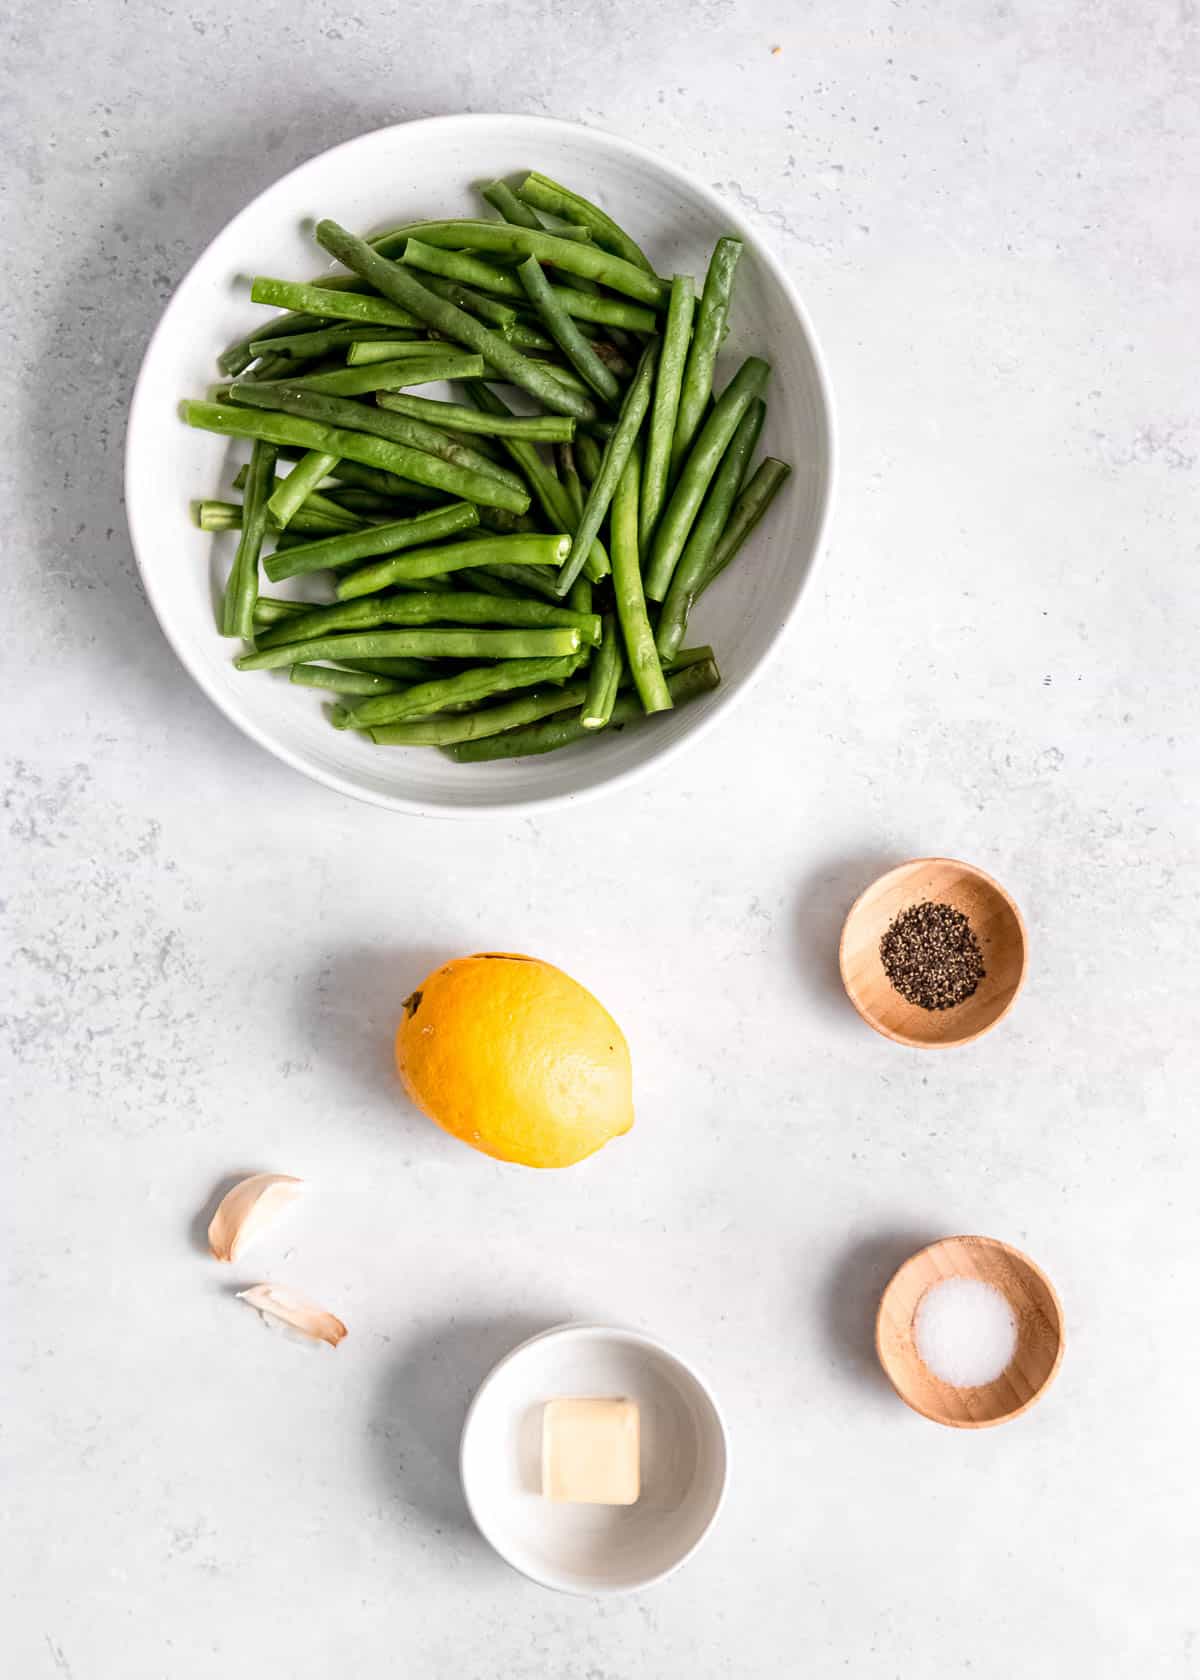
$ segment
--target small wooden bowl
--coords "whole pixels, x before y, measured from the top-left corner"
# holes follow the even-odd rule
[[[977,1235],[945,1238],[911,1256],[894,1275],[881,1298],[876,1324],[876,1347],[882,1368],[902,1400],[925,1418],[947,1426],[971,1429],[988,1427],[1022,1415],[1044,1392],[1057,1372],[1065,1348],[1062,1306],[1049,1279],[1028,1257],[1003,1242]],[[915,1320],[922,1300],[932,1287],[949,1278],[971,1278],[992,1285],[1007,1298],[1017,1323],[1017,1345],[1012,1361],[1002,1375],[986,1385],[958,1388],[939,1379],[921,1360],[915,1341]]]
[[[918,1048],[938,1048],[970,1042],[988,1031],[1009,1012],[1023,981],[1026,967],[1026,933],[1020,910],[1005,890],[984,872],[960,861],[937,857],[906,861],[876,880],[854,903],[843,926],[838,959],[844,988],[861,1017],[877,1031],[895,1042]],[[986,974],[973,996],[949,1010],[927,1010],[907,1002],[886,977],[880,954],[880,941],[897,914],[925,900],[949,904],[966,915],[981,948]]]

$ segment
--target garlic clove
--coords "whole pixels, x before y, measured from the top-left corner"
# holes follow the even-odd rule
[[[312,1339],[324,1341],[335,1348],[348,1333],[347,1328],[339,1319],[290,1290],[279,1285],[263,1283],[241,1292],[237,1296],[253,1307],[266,1319],[281,1323]]]
[[[305,1190],[304,1180],[284,1175],[263,1173],[243,1180],[230,1189],[222,1199],[209,1225],[208,1238],[211,1252],[218,1261],[235,1262],[246,1247],[270,1225],[282,1210]]]

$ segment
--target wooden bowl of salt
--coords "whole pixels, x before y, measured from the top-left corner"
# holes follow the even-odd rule
[[[922,1416],[949,1427],[976,1429],[1008,1421],[1024,1413],[1044,1393],[1056,1374],[1065,1348],[1062,1307],[1051,1281],[1031,1259],[1003,1242],[979,1235],[943,1238],[909,1258],[894,1275],[881,1298],[876,1324],[876,1348],[883,1370],[903,1401]]]

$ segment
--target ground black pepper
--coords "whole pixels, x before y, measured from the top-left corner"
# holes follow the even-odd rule
[[[986,973],[980,948],[967,916],[947,903],[923,901],[902,912],[891,923],[880,942],[880,955],[884,970],[893,987],[912,1005],[931,1011],[953,1008],[974,994]]]

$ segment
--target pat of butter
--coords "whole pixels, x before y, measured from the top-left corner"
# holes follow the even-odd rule
[[[630,1506],[638,1500],[640,1491],[640,1443],[639,1410],[636,1403],[625,1399],[565,1398],[546,1402],[543,1414],[542,1453],[542,1493],[548,1500]]]

